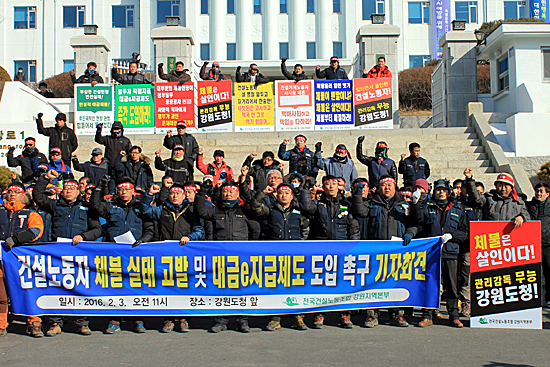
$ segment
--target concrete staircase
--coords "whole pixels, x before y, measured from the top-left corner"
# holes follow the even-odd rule
[[[195,134],[197,141],[204,150],[205,162],[211,162],[213,151],[219,148],[225,152],[226,162],[233,168],[235,175],[239,174],[241,166],[248,154],[255,152],[260,157],[265,150],[272,151],[277,157],[278,146],[285,138],[290,139],[289,148],[293,148],[295,135],[302,133],[308,138],[308,146],[312,151],[316,142],[321,141],[323,145],[323,157],[331,157],[337,144],[345,144],[352,154],[359,176],[367,177],[367,168],[356,159],[357,136],[366,136],[363,144],[364,154],[372,155],[377,141],[384,141],[390,146],[389,157],[398,162],[402,153],[408,154],[408,145],[412,142],[418,142],[421,146],[421,155],[428,160],[432,171],[429,181],[448,176],[452,180],[463,177],[462,173],[465,167],[473,168],[475,179],[484,183],[487,189],[493,187],[496,172],[472,128],[460,127],[456,128],[429,128],[378,130],[310,131],[312,132],[283,132]],[[133,144],[141,146],[144,154],[154,160],[156,149],[162,149],[162,158],[169,158],[170,152],[162,146],[164,135],[128,135]],[[81,162],[88,159],[92,149],[98,146],[93,140],[94,136],[80,136],[78,154]],[[161,179],[163,173],[153,168],[156,182]],[[285,173],[289,170],[285,161]],[[200,174],[195,179],[202,178]],[[403,182],[400,176],[399,183]]]

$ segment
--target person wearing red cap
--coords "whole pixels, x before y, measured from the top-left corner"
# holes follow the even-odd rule
[[[25,194],[25,188],[23,184],[15,182],[8,186],[6,194],[3,195],[4,203],[0,208],[0,240],[4,241],[4,247],[6,251],[10,251],[13,246],[18,244],[34,242],[40,238],[44,230],[44,226],[42,218],[31,206],[29,196]],[[0,337],[7,334],[8,320],[8,299],[4,281],[3,271],[0,259]],[[34,316],[32,317],[27,317],[28,327],[27,332],[34,337],[43,337],[41,318]],[[12,298],[12,302],[17,301]]]
[[[263,83],[268,83],[269,79],[263,76],[259,71],[258,65],[254,63],[251,63],[249,69],[247,72],[240,74],[241,66],[237,67],[236,74],[236,82],[252,82],[256,84],[256,86]]]
[[[358,178],[358,174],[354,164],[351,159],[351,155],[344,144],[338,144],[332,157],[326,158],[322,158],[321,151],[322,143],[318,142],[315,146],[315,154],[313,162],[314,166],[325,171],[327,175],[343,178],[345,182],[345,190],[350,192],[351,182]]]
[[[64,113],[57,114],[55,119],[56,123],[54,127],[49,127],[45,128],[42,119],[43,113],[38,113],[36,120],[38,133],[49,137],[49,149],[58,148],[61,150],[61,158],[67,166],[71,167],[71,154],[77,150],[78,146],[78,140],[73,130],[66,125],[67,117]]]
[[[166,80],[169,82],[178,82],[181,84],[188,82],[191,82],[191,76],[185,72],[184,68],[184,64],[181,60],[176,63],[176,69],[171,71],[167,74],[164,74],[163,67],[163,63],[158,63],[158,75],[160,79]]]
[[[307,138],[301,134],[295,135],[295,146],[293,149],[287,150],[287,145],[290,141],[290,139],[284,139],[280,145],[278,151],[278,158],[285,161],[289,161],[289,173],[299,173],[304,176],[308,176],[316,178],[318,174],[318,168],[314,166],[313,162],[314,154],[306,145]],[[304,157],[307,161],[307,167],[300,167],[298,160]],[[305,171],[302,169],[305,168]]]
[[[302,64],[295,64],[293,73],[288,72],[286,65],[287,58],[283,58],[281,62],[281,70],[283,75],[284,75],[287,80],[293,80],[297,82],[308,79],[307,75],[304,71]]]
[[[473,172],[471,168],[466,168],[464,172],[466,189],[471,201],[472,206],[482,208],[483,212],[482,220],[495,221],[512,221],[515,229],[519,227],[524,223],[524,221],[531,220],[525,203],[518,195],[515,188],[514,178],[509,173],[499,173],[494,184],[496,189],[482,195],[477,191],[473,177]]]
[[[32,137],[27,137],[25,140],[25,146],[20,156],[14,157],[13,153],[15,149],[14,145],[10,147],[6,156],[7,158],[8,167],[14,167],[21,166],[21,179],[24,184],[28,184],[35,181],[38,166],[42,164],[48,164],[48,158],[36,148],[36,140]]]
[[[339,66],[339,59],[335,56],[330,59],[330,66],[321,71],[321,66],[319,65],[316,66],[316,75],[318,79],[334,80],[349,79],[347,74],[345,70]]]
[[[172,177],[175,183],[182,184],[190,180],[191,176],[189,163],[184,159],[184,155],[185,149],[182,145],[175,145],[172,151],[172,156],[168,159],[162,160],[161,155],[161,151],[160,149],[155,152],[156,155],[155,160],[155,167],[157,170],[164,171],[166,175],[168,175]]]
[[[225,80],[225,76],[221,73],[220,66],[219,62],[216,61],[212,63],[212,67],[207,74],[206,69],[209,63],[208,61],[205,61],[202,66],[200,70],[200,76],[202,80],[213,80],[218,81]]]
[[[367,74],[367,69],[363,69],[363,73],[362,77],[365,78],[391,78],[392,74],[389,68],[386,64],[386,61],[384,56],[380,56],[377,61],[377,65],[375,65]]]
[[[374,156],[368,156],[363,154],[363,149],[362,147],[365,136],[359,136],[356,148],[356,152],[357,158],[360,162],[368,167],[369,186],[372,188],[377,187],[380,177],[387,175],[393,177],[397,184],[398,181],[398,173],[396,165],[394,161],[388,157],[389,146],[383,141],[379,141],[376,146]]]
[[[50,161],[48,166],[48,170],[53,170],[57,172],[59,176],[55,180],[56,184],[64,180],[69,179],[75,178],[70,167],[70,166],[65,164],[61,157],[61,148],[52,148],[50,151]]]

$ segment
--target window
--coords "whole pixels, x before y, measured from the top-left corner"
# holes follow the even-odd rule
[[[256,60],[262,60],[263,58],[263,52],[262,43],[253,43],[253,59]]]
[[[341,13],[341,4],[340,0],[333,0],[333,13]]]
[[[14,61],[14,69],[15,67],[14,75],[18,72],[19,68],[22,68],[25,75],[25,80],[29,82],[36,82],[36,60],[28,60],[26,61]]]
[[[430,2],[408,2],[408,12],[409,24],[429,24],[430,6]]]
[[[543,80],[546,81],[550,81],[550,48],[543,48],[542,50],[543,64]]]
[[[134,5],[129,5],[127,6],[112,6],[112,28],[121,28],[134,27]]]
[[[261,0],[254,0],[254,14],[261,14]]]
[[[79,28],[83,26],[85,22],[85,6],[63,6],[63,28]]]
[[[409,67],[412,68],[418,67],[422,67],[431,60],[431,56],[429,55],[419,55],[417,56],[409,56]]]
[[[14,29],[31,29],[36,28],[36,7],[14,7]]]
[[[228,43],[227,46],[227,60],[236,60],[236,43]]]
[[[315,4],[314,0],[307,0],[307,6],[306,4],[307,12],[308,13],[315,13]]]
[[[455,3],[455,19],[460,20],[464,20],[468,23],[477,23],[477,1],[472,2],[460,1]]]
[[[235,14],[235,0],[227,0],[227,13],[230,14]]]
[[[521,18],[525,17],[525,4],[527,4],[523,1],[504,1],[504,19],[508,19]]]
[[[498,87],[498,92],[508,89],[509,85],[509,78],[508,61],[508,57],[504,57],[503,59],[497,60],[498,72],[499,76]]]
[[[335,56],[339,58],[343,58],[343,53],[342,42],[333,42],[333,56]]]
[[[207,15],[209,14],[208,9],[208,0],[202,0],[200,1],[201,7],[201,15]]]
[[[157,23],[166,23],[166,16],[179,16],[179,12],[180,2],[179,0],[173,0],[167,1],[163,0],[159,0],[157,3]]]
[[[308,42],[306,43],[307,51],[307,59],[315,59],[316,57],[316,51],[315,42]]]
[[[279,58],[281,59],[285,58],[289,58],[289,43],[287,42],[282,42],[284,43],[279,43]]]
[[[286,14],[288,13],[287,8],[287,0],[280,0],[280,13],[282,14]]]
[[[208,44],[200,44],[200,54],[201,60],[206,61],[208,61],[210,58],[210,45]]]
[[[381,14],[385,13],[384,8],[384,0],[362,0],[362,10],[363,20],[371,20],[371,14]]]
[[[74,63],[74,59],[69,59],[71,60],[63,60],[63,72],[68,72],[74,69],[75,65]]]

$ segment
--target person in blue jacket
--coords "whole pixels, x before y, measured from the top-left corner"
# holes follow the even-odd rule
[[[315,146],[314,167],[325,171],[327,175],[330,175],[341,178],[345,181],[345,191],[350,191],[350,185],[358,176],[358,174],[349,152],[344,144],[338,144],[332,157],[326,158],[322,158],[321,153],[322,143],[318,142]]]

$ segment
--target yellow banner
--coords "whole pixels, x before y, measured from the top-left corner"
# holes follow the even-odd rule
[[[255,83],[235,83],[235,114],[235,132],[248,131],[274,131],[274,105],[273,84],[272,82],[255,86]]]

